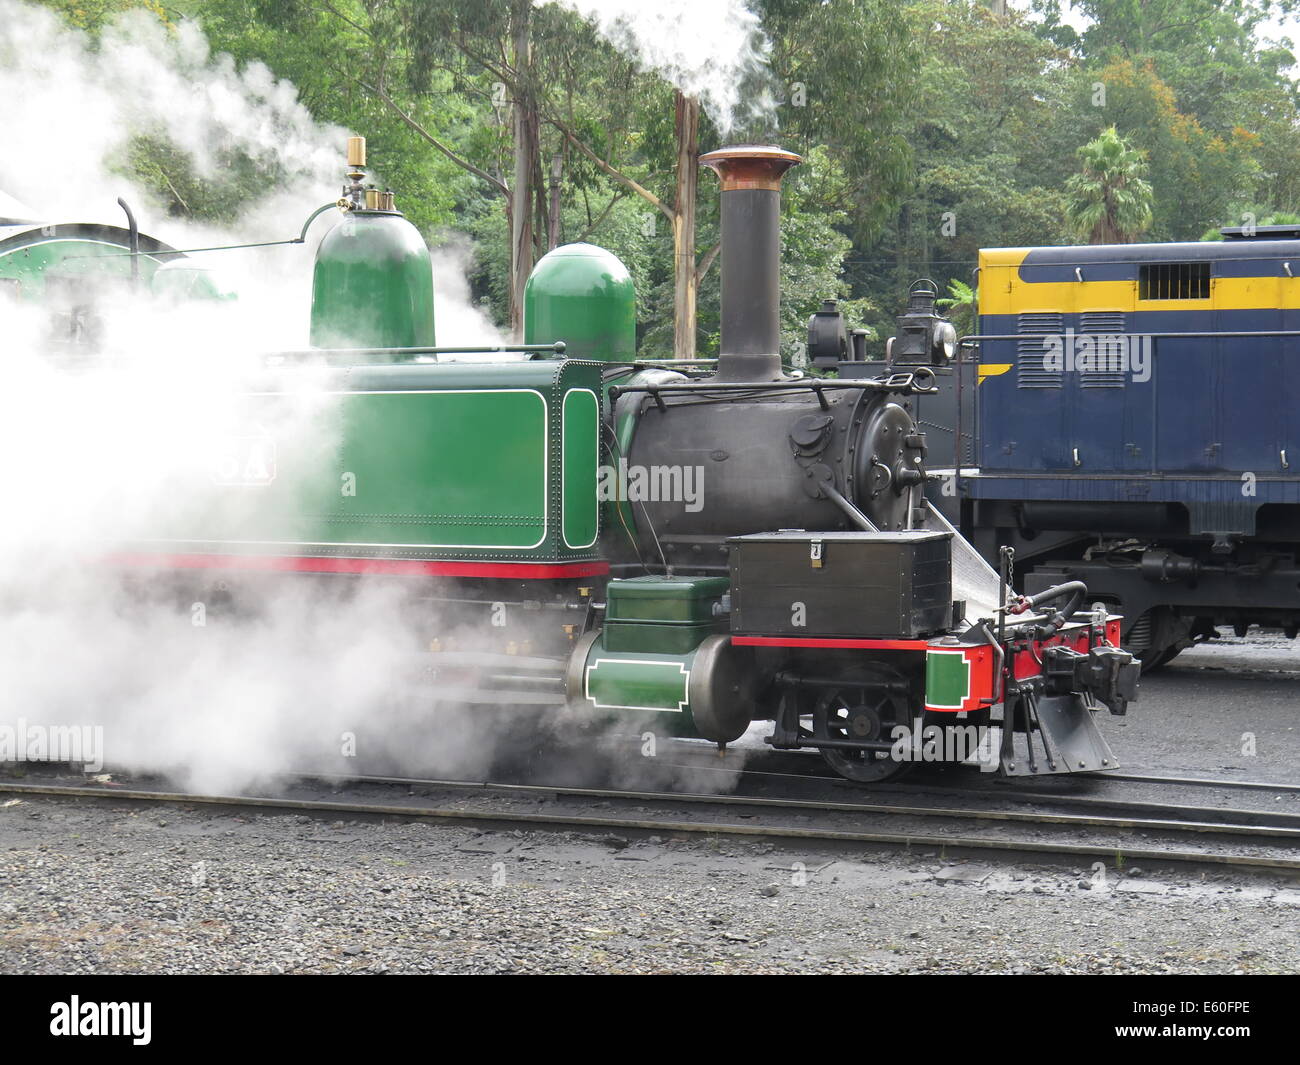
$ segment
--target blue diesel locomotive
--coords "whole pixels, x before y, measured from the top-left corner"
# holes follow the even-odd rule
[[[984,250],[979,261],[978,335],[954,344],[933,342],[942,321],[933,312],[933,289],[916,285],[891,353],[894,363],[938,362],[944,394],[922,401],[918,414],[931,438],[932,463],[943,465],[929,491],[988,559],[1011,547],[1028,591],[1071,579],[1085,580],[1092,598],[1123,610],[1126,644],[1154,668],[1226,624],[1243,634],[1251,623],[1279,627],[1292,638],[1300,626],[1300,381],[1300,227],[1223,229],[1223,242]]]

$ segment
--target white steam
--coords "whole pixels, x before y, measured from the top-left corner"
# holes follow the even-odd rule
[[[389,753],[426,770],[474,773],[492,753],[480,737],[462,739],[461,716],[440,713],[434,724],[429,683],[412,654],[437,631],[435,618],[409,625],[401,588],[380,582],[342,582],[330,588],[293,578],[260,583],[233,606],[224,600],[225,573],[202,570],[159,582],[149,570],[123,571],[110,561],[122,544],[138,545],[186,523],[199,524],[212,495],[212,459],[230,433],[242,431],[239,395],[265,375],[262,351],[305,347],[312,258],[311,245],[198,255],[194,261],[237,281],[237,301],[168,303],[110,287],[96,301],[100,338],[93,347],[67,348],[67,308],[1,297],[7,384],[0,392],[0,454],[5,455],[0,552],[0,726],[99,727],[107,760],[118,768],[167,771],[196,789],[236,791],[275,773],[326,763],[344,769],[351,751],[372,765]],[[228,56],[213,55],[195,23],[165,28],[143,12],[129,12],[105,31],[99,48],[43,7],[0,0],[0,88],[8,102],[4,127],[8,159],[0,213],[53,222],[90,221],[125,224],[115,199],[124,194],[135,206],[143,231],[181,248],[294,236],[312,208],[337,196],[346,131],[316,123],[287,84],[256,63],[239,70]],[[111,166],[131,137],[158,134],[188,156],[195,173],[217,177],[223,157],[236,150],[279,178],[229,232],[173,218]],[[338,432],[332,402],[320,391],[324,368],[302,367],[293,377],[298,401],[284,405],[273,429],[280,450],[328,457]],[[468,307],[468,293],[443,275],[437,308],[443,331],[471,328],[468,344],[500,342],[487,320]],[[313,227],[316,239],[328,228],[328,215]]]
[[[467,347],[501,346],[507,343],[507,337],[493,322],[486,308],[474,305],[468,281],[473,259],[473,249],[464,239],[452,236],[432,253],[432,264],[435,281],[435,311],[437,335],[441,346],[460,345]]]
[[[169,28],[145,11],[127,12],[104,30],[101,43],[94,47],[86,35],[69,29],[54,12],[15,0],[0,0],[0,92],[7,103],[3,127],[8,164],[2,179],[4,191],[47,219],[122,222],[115,199],[125,191],[157,214],[141,189],[125,190],[126,178],[107,172],[111,162],[137,135],[160,135],[187,154],[198,176],[215,176],[229,152],[236,151],[281,176],[274,194],[244,221],[247,229],[263,233],[267,222],[293,225],[341,181],[340,150],[347,133],[318,124],[298,99],[295,88],[258,62],[238,70],[230,55],[213,55],[199,26],[189,19]],[[168,240],[167,227],[154,220],[149,231]]]
[[[774,110],[770,94],[764,90],[758,98],[744,98],[745,85],[764,81],[771,44],[761,27],[760,18],[741,0],[534,0],[538,4],[554,2],[587,18],[609,42],[643,67],[655,71],[685,94],[696,97],[724,137],[736,126],[758,114],[770,121]]]

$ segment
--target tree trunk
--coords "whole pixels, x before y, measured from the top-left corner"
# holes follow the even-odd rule
[[[560,234],[561,192],[561,183],[563,171],[563,156],[559,151],[552,156],[549,190],[548,231],[547,248],[551,250],[558,246]]]
[[[533,178],[534,222],[533,261],[534,263],[550,250],[548,240],[551,229],[550,221],[548,187],[540,156],[541,148],[539,137],[535,172]]]
[[[530,30],[531,0],[514,0],[512,14],[514,65],[517,81],[517,90],[513,109],[514,170],[507,212],[511,229],[511,277],[509,306],[510,332],[515,342],[521,342],[523,334],[524,289],[533,265],[534,238],[533,231],[533,177],[538,163],[539,141],[539,123],[532,77]]]
[[[674,301],[674,358],[693,358],[696,351],[696,293],[697,287],[695,252],[696,230],[696,197],[698,177],[698,125],[700,105],[698,99],[677,91],[675,95],[676,111],[675,125],[677,154],[675,208],[672,221],[675,270]]]

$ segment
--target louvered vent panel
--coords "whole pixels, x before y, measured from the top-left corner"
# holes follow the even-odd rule
[[[1128,366],[1127,353],[1128,338],[1125,334],[1125,315],[1121,312],[1085,312],[1080,315],[1081,333],[1101,336],[1108,339],[1099,342],[1094,350],[1094,368],[1079,374],[1081,388],[1124,388]]]
[[[1063,373],[1059,370],[1048,370],[1043,367],[1045,348],[1044,341],[1040,338],[1027,338],[1017,341],[1017,383],[1019,388],[1061,388]],[[1063,330],[1062,317],[1060,313],[1026,313],[1018,316],[1017,331],[1021,334],[1044,334],[1061,335]]]

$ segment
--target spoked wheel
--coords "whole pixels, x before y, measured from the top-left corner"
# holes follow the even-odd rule
[[[812,711],[813,734],[818,739],[892,743],[894,727],[898,725],[912,726],[905,696],[887,690],[886,684],[898,678],[883,673],[845,679],[842,685],[824,689],[814,696]],[[910,768],[911,762],[892,757],[890,750],[858,750],[836,747],[822,747],[820,751],[824,760],[839,774],[855,782],[872,783],[896,778]]]

